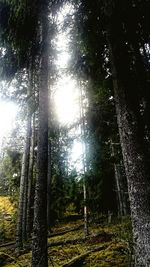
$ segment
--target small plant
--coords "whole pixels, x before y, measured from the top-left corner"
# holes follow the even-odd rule
[[[4,219],[5,221],[4,214],[4,213],[2,209],[0,209],[0,242],[4,242],[2,241],[5,240],[5,222]]]

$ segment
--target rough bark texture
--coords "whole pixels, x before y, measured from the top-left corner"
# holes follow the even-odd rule
[[[135,102],[131,90],[132,90],[133,80],[122,79],[122,73],[130,66],[125,62],[120,60],[126,57],[123,50],[122,52],[124,56],[121,56],[118,52],[120,48],[117,44],[117,41],[114,46],[110,41],[110,49],[112,65],[113,79],[115,95],[117,117],[118,123],[123,156],[125,168],[128,184],[128,189],[130,202],[131,214],[133,229],[133,236],[135,247],[135,263],[136,267],[141,267],[150,266],[150,198],[149,192],[150,184],[148,178],[147,180],[146,170],[144,162],[143,145],[141,137],[139,120],[138,122]],[[121,65],[126,64],[122,70]],[[136,94],[135,97],[136,100]]]
[[[137,140],[137,136],[136,129],[134,129],[134,121],[130,121],[129,117],[128,110],[123,111],[123,107],[119,103],[119,97],[117,100],[117,90],[115,94],[117,101],[117,105],[116,103],[118,121],[119,129],[124,161],[126,173],[128,181],[128,187],[130,203],[131,213],[133,225],[133,235],[135,243],[136,266],[142,267],[150,265],[150,253],[149,255],[150,247],[150,223],[149,225],[150,217],[150,211],[149,194],[148,190],[150,187],[149,182],[146,177],[144,162],[144,159]]]
[[[27,202],[26,193],[27,187],[28,173],[29,163],[30,149],[30,145],[31,127],[31,120],[30,116],[28,116],[27,121],[27,125],[25,141],[22,162],[21,176],[20,183],[20,192],[19,199],[18,218],[16,236],[16,246],[18,250],[22,249],[23,247],[23,241],[25,237],[26,233],[25,234],[26,220],[26,214],[25,216]]]
[[[39,97],[39,119],[38,140],[38,144],[37,167],[37,175],[35,191],[34,216],[33,232],[32,253],[32,267],[48,267],[47,250],[47,183],[48,161],[48,15],[44,6],[42,10],[41,21],[41,37],[42,45],[40,66]]]

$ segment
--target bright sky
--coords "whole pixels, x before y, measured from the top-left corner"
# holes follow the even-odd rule
[[[15,125],[15,121],[18,109],[17,105],[12,102],[4,101],[5,100],[0,100],[0,147],[2,144],[3,137],[6,137],[12,130]]]
[[[78,118],[79,118],[80,113],[79,102],[79,89],[78,89],[76,81],[74,80],[69,76],[63,76],[63,77],[59,79],[56,85],[55,90],[54,99],[56,110],[57,115],[58,119],[61,124],[71,124]]]
[[[76,122],[80,117],[80,106],[79,102],[80,94],[79,88],[76,81],[70,75],[64,74],[65,73],[60,71],[68,67],[68,61],[70,60],[69,41],[70,41],[69,28],[65,31],[61,29],[61,26],[59,26],[59,32],[55,40],[56,44],[56,48],[59,53],[57,59],[55,63],[61,77],[59,79],[55,87],[55,92],[54,99],[56,110],[57,117],[59,122],[64,125],[70,125]],[[72,165],[80,172],[82,168],[82,161],[83,147],[78,135],[80,131],[79,129],[73,129],[73,135],[76,135],[79,140],[75,139],[73,145],[70,157],[70,164]],[[62,26],[65,16],[69,14],[69,15],[73,13],[72,7],[70,5],[66,5],[66,6],[58,15],[58,23]],[[68,134],[72,135],[72,130]]]
[[[72,148],[71,157],[71,162],[72,162],[74,167],[76,168],[79,173],[82,173],[83,171],[83,164],[82,160],[83,156],[83,146],[81,142],[82,141],[79,141],[75,140]]]
[[[55,88],[55,92],[54,99],[58,121],[62,124],[69,125],[74,123],[80,117],[79,94],[79,89],[76,81],[72,79],[70,75],[68,75],[63,73],[59,79],[56,84]],[[15,124],[15,120],[17,115],[18,107],[12,102],[6,102],[0,99],[0,148],[2,144],[3,137],[6,137],[11,131]],[[69,31],[60,30],[59,34],[56,37],[55,44],[56,42],[56,47],[59,53],[56,62],[56,64],[58,71],[62,69],[66,68],[68,64],[68,60],[70,59],[70,53],[68,44],[69,40]],[[72,148],[71,157],[71,161],[76,161],[76,168],[79,169],[81,168],[81,157],[83,149],[80,141],[75,140]],[[71,6],[67,5],[66,4],[66,8],[61,11],[58,16],[58,23],[62,24],[65,16],[68,14],[71,14]]]

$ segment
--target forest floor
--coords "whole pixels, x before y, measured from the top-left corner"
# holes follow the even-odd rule
[[[131,256],[130,246],[131,242],[131,225],[129,219],[125,218],[123,222],[119,223],[118,221],[108,224],[106,221],[99,218],[99,221],[90,223],[89,226],[89,234],[85,239],[84,234],[83,220],[76,214],[71,214],[70,219],[66,217],[64,221],[58,223],[52,230],[48,237],[48,254],[49,266],[55,267],[59,266],[64,267],[77,267],[81,266],[90,267],[110,267],[114,266],[119,267],[124,267],[131,266],[129,264]],[[31,259],[31,252],[29,248],[29,244],[27,244],[26,249],[19,255],[15,254],[14,237],[14,229],[15,225],[14,214],[15,210],[7,197],[0,197],[0,230],[1,228],[0,237],[0,266],[11,267],[29,267]]]

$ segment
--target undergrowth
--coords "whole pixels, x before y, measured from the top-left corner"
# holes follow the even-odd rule
[[[121,223],[110,224],[106,224],[90,223],[89,228],[90,238],[89,238],[83,242],[83,240],[74,244],[64,244],[57,246],[53,246],[48,248],[48,255],[49,267],[55,267],[62,266],[80,255],[87,254],[83,260],[74,265],[78,267],[80,266],[91,267],[124,267],[129,266],[129,260],[131,251],[130,244],[132,240],[131,231],[131,226],[129,218],[128,218]],[[74,227],[81,226],[78,230],[73,231],[69,232],[56,236],[48,238],[48,242],[55,242],[57,241],[62,242],[68,240],[83,239],[84,235],[83,226],[83,220],[76,220],[68,223],[64,222],[59,223],[52,229],[52,233],[58,233],[65,230],[70,229]],[[22,253],[23,254],[19,256],[15,255],[14,248],[5,248],[0,250],[0,266],[11,267],[29,267],[31,260],[31,251]],[[9,208],[6,213],[4,211],[4,206],[2,209],[2,203],[0,207],[5,215],[8,214],[8,210],[10,215],[13,216],[14,210],[8,205]],[[8,226],[5,229],[5,233],[7,237],[6,231],[10,232],[9,231]],[[7,202],[5,202],[5,207],[6,203],[10,204]]]
[[[4,196],[0,196],[0,243],[14,239],[15,230],[16,214],[16,210],[12,203],[11,202],[9,198],[10,197]]]

